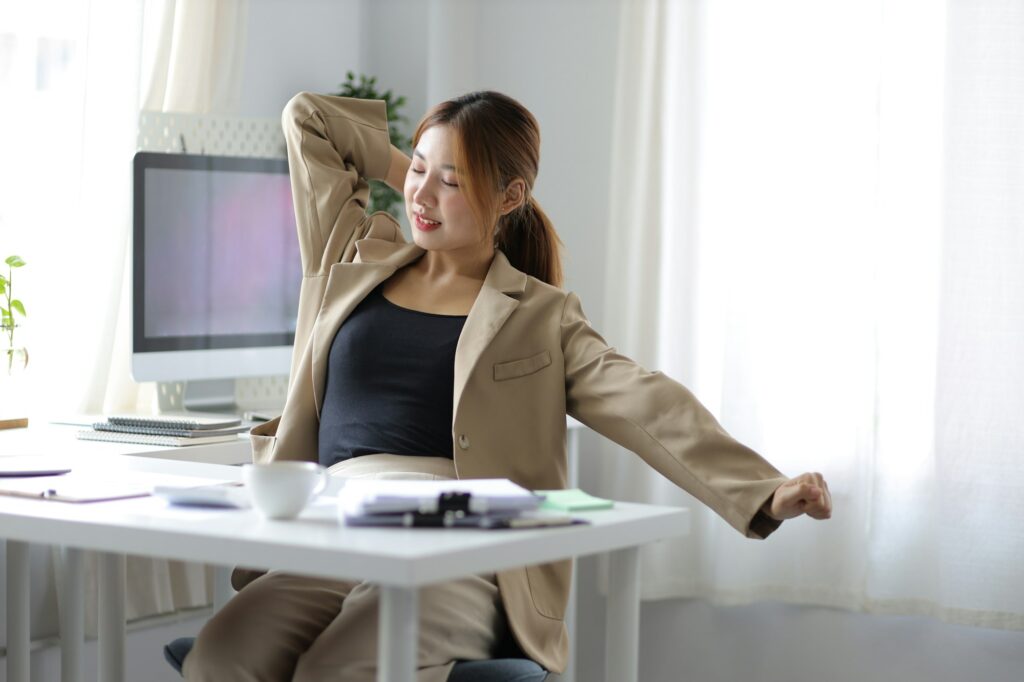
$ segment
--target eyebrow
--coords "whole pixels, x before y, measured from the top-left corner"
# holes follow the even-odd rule
[[[440,167],[445,170],[458,171],[453,165],[449,164],[444,164]],[[413,154],[423,160],[426,161],[425,157],[417,150],[413,150]]]

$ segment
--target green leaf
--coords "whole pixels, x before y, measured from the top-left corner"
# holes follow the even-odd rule
[[[11,308],[19,312],[22,316],[26,316],[25,308],[20,300],[15,299],[10,302]]]
[[[21,267],[25,265],[25,263],[18,255],[13,255],[8,257],[5,261],[6,264],[12,267]]]

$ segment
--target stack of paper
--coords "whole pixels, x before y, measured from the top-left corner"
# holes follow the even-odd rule
[[[537,511],[544,498],[506,479],[423,480],[392,480],[350,479],[339,492],[339,513],[346,524],[358,526],[415,526],[501,528],[572,524],[572,517]]]

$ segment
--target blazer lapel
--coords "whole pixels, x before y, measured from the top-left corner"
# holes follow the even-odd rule
[[[453,418],[457,413],[463,391],[481,355],[519,304],[518,296],[525,290],[527,275],[511,266],[502,251],[496,251],[482,287],[470,311],[457,344],[454,373]]]
[[[400,243],[377,239],[363,239],[356,242],[357,254],[353,263],[339,263],[332,266],[325,290],[322,306],[313,328],[312,341],[312,375],[315,406],[318,416],[321,410],[326,381],[328,359],[331,345],[340,326],[353,310],[374,288],[393,274],[398,269],[418,258],[423,253],[422,249],[411,243]]]

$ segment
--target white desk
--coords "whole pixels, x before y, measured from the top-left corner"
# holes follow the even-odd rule
[[[34,423],[28,428],[0,431],[0,456],[65,456],[76,461],[90,462],[115,455],[225,464],[239,464],[251,461],[251,448],[247,434],[231,442],[176,448],[131,444],[76,440],[75,431],[86,427]],[[30,596],[27,577],[31,571],[28,542],[7,541],[7,680],[28,682],[30,635],[29,624]],[[60,610],[60,628],[62,644],[62,682],[79,681],[84,635],[84,607],[80,596],[84,593],[84,558],[80,549],[72,546],[63,550],[66,569],[63,573],[62,594],[77,596]],[[229,581],[230,568],[218,566],[214,572],[214,605],[218,608],[233,594]],[[45,534],[30,539],[36,543]]]
[[[688,532],[689,517],[683,509],[619,503],[614,510],[582,514],[592,525],[533,530],[500,531],[347,528],[337,523],[333,507],[312,507],[297,522],[263,522],[251,511],[180,510],[164,506],[153,498],[78,505],[0,497],[0,531],[10,544],[24,546],[43,537],[50,544],[102,552],[99,677],[106,682],[120,682],[124,674],[124,554],[140,554],[216,564],[280,569],[303,574],[369,580],[381,585],[380,679],[392,682],[413,682],[419,586],[472,574],[608,551],[612,552],[606,657],[609,679],[626,682],[636,680],[639,624],[638,546]],[[238,467],[126,457],[97,458],[96,464],[114,471],[148,471],[238,480]],[[9,575],[8,591],[25,592],[29,575]]]

